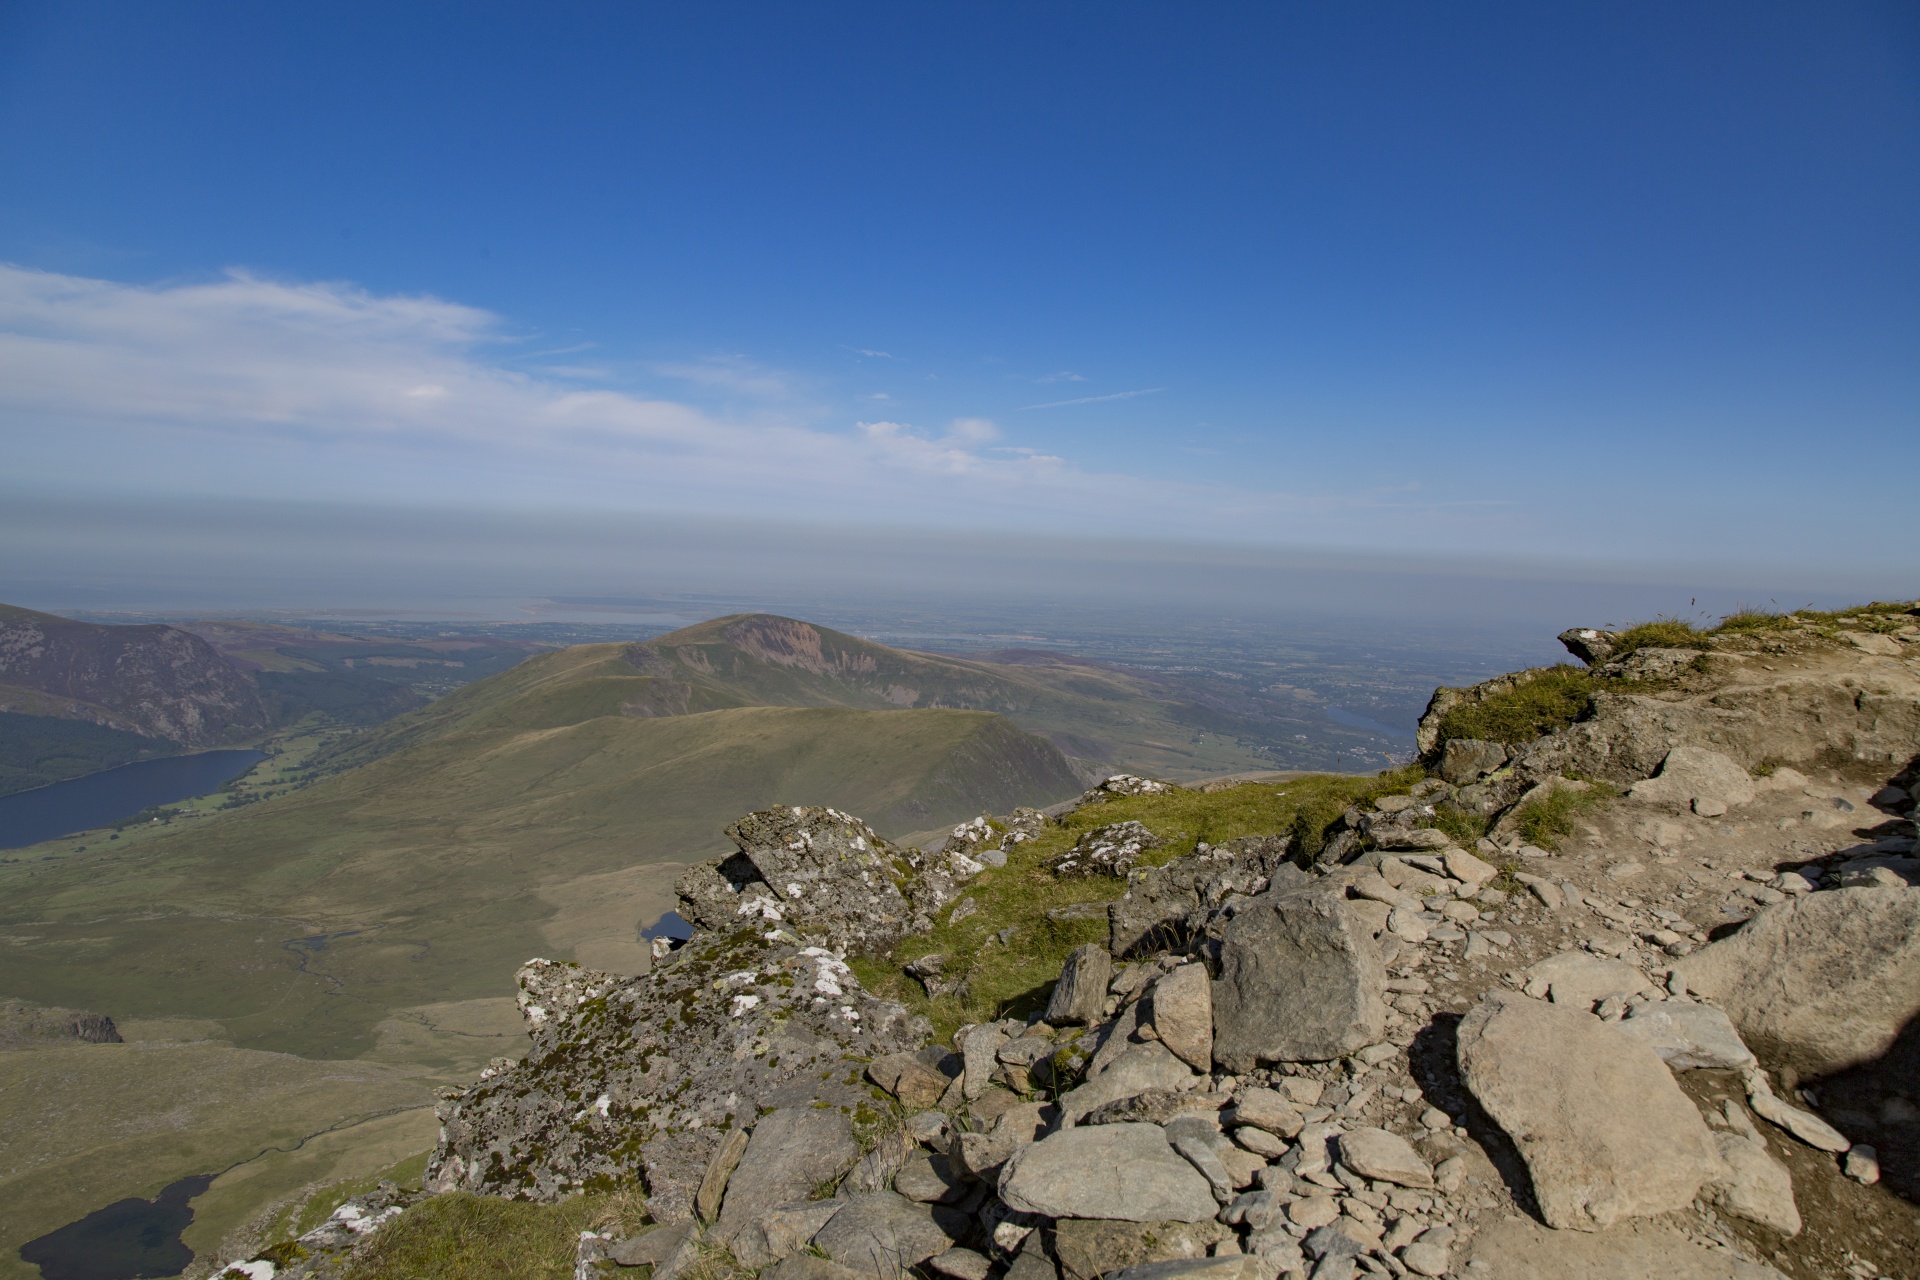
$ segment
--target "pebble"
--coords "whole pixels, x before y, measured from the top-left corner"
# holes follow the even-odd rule
[[[1843,1168],[1846,1175],[1858,1182],[1868,1185],[1878,1182],[1881,1172],[1876,1148],[1866,1144],[1856,1144],[1848,1150],[1843,1160]]]

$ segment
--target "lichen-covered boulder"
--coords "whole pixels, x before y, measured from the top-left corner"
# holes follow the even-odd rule
[[[1185,949],[1203,934],[1209,920],[1227,898],[1234,895],[1252,896],[1265,892],[1276,879],[1292,881],[1303,874],[1286,861],[1291,842],[1288,836],[1244,837],[1156,867],[1136,867],[1128,873],[1127,893],[1109,907],[1110,951],[1119,957],[1160,949]]]
[[[867,994],[837,955],[775,926],[723,935],[699,934],[645,976],[625,978],[546,961],[531,962],[518,975],[533,1048],[522,1062],[497,1068],[441,1105],[442,1137],[427,1174],[432,1187],[548,1201],[594,1183],[644,1176],[655,1217],[667,1222],[688,1216],[710,1158],[726,1132],[781,1107],[830,1108],[854,1126],[877,1121],[887,1104],[862,1074],[868,1060],[923,1044],[931,1030],[898,1005]]]

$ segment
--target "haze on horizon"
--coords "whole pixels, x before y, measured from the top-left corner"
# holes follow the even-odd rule
[[[196,5],[18,3],[0,32],[0,419],[0,589],[33,604],[352,602],[448,590],[551,594],[678,589],[1057,593],[1131,575],[1133,598],[1272,591],[1303,607],[1381,614],[1401,601],[1536,620],[1551,609],[1671,610],[1678,600],[1796,604],[1913,593],[1920,561],[1904,474],[1920,432],[1920,18],[1903,4],[1373,7],[819,6]]]

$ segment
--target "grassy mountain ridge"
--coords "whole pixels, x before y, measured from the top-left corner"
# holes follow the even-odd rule
[[[1141,678],[1086,662],[1028,653],[994,663],[897,649],[796,620],[763,613],[717,618],[640,643],[582,645],[530,658],[499,677],[464,687],[345,745],[335,764],[358,764],[459,729],[512,725],[529,728],[570,722],[594,714],[650,718],[746,706],[845,707],[875,710],[959,709],[999,713],[1082,762],[1083,776],[1123,769],[1179,779],[1268,766],[1259,753],[1235,746],[1234,737],[1249,727],[1233,717],[1171,696]]]

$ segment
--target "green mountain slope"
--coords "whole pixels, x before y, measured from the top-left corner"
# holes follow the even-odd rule
[[[676,864],[722,851],[721,825],[743,812],[775,803],[825,803],[859,813],[895,834],[1073,794],[1081,781],[1059,751],[990,713],[950,710],[883,712],[827,707],[737,707],[665,717],[609,714],[603,676],[551,683],[517,670],[499,678],[511,691],[478,690],[483,715],[300,792],[175,830],[57,859],[0,867],[0,923],[10,944],[0,952],[0,990],[127,1015],[217,1017],[241,1045],[332,1057],[364,1052],[394,1010],[505,994],[513,968],[533,954],[569,954],[607,896],[632,904],[622,926],[631,943],[648,899],[664,907]]]
[[[988,662],[899,650],[789,618],[751,613],[712,620],[641,643],[586,645],[532,658],[496,679],[475,683],[352,742],[340,762],[360,763],[449,732],[485,726],[539,727],[573,722],[587,715],[671,716],[739,706],[848,707],[881,710],[965,709],[1000,713],[1080,761],[1087,777],[1119,769],[1181,779],[1269,766],[1263,756],[1235,744],[1235,734],[1258,735],[1259,729],[1210,709],[1169,696],[1143,679],[1093,664],[1030,654],[1018,662]]]

